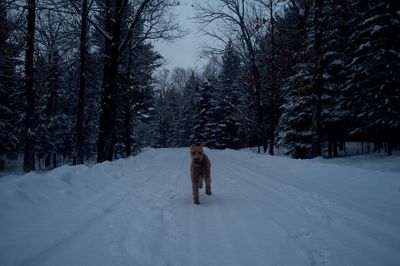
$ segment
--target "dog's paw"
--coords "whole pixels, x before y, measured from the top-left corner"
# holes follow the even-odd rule
[[[212,195],[212,192],[210,191],[206,191],[205,194],[210,195]]]
[[[194,201],[193,199],[194,204],[199,205],[200,203],[198,198],[194,198]]]

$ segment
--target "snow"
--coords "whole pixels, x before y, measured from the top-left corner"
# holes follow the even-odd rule
[[[367,19],[360,24],[362,26],[366,24],[373,23],[377,23],[382,16],[381,14],[377,15],[376,15]]]
[[[372,170],[382,172],[389,172],[400,173],[400,153],[398,152],[393,156],[387,156],[386,152],[379,153],[373,153],[366,155],[356,155],[331,159],[328,160],[319,158],[313,159],[321,163],[327,163],[331,164],[340,165],[350,166],[356,168]],[[361,147],[355,147],[356,143],[346,143],[346,149],[356,153],[361,153]],[[369,145],[373,146],[373,142]],[[368,147],[368,149],[372,149],[372,147]]]
[[[345,64],[346,63],[342,60],[340,59],[336,59],[329,64],[329,65],[336,66],[344,66]]]
[[[371,34],[375,34],[379,32],[383,27],[383,26],[378,25],[374,25],[372,28]]]
[[[148,149],[135,157],[91,166],[64,166],[49,172],[6,176],[0,179],[0,265],[218,265],[400,265],[400,154],[391,157],[371,156],[357,156],[331,160],[320,159],[300,160],[256,154],[248,151],[216,150],[205,150],[212,163],[213,196],[206,196],[203,190],[200,197],[201,205],[194,205],[191,200],[191,186],[189,174],[189,149]]]
[[[356,51],[361,51],[363,50],[371,47],[371,43],[369,41],[365,43],[362,43]],[[355,60],[358,58],[354,58],[352,63],[356,61]]]

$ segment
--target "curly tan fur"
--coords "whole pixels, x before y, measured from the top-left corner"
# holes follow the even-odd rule
[[[203,180],[205,181],[206,189],[205,193],[208,195],[211,195],[211,177],[210,173],[211,169],[211,164],[209,159],[203,150],[203,145],[191,145],[191,156],[192,160],[191,165],[191,176],[192,182],[193,200],[195,204],[200,204],[199,199],[199,189],[202,185]]]

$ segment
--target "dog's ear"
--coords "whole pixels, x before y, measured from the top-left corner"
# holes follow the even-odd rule
[[[192,144],[190,147],[191,151],[192,150],[195,148],[200,148],[200,150],[203,150],[203,146],[204,147],[202,143],[194,143],[196,144]]]

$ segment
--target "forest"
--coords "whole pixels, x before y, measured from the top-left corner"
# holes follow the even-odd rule
[[[185,33],[174,16],[173,8],[183,3],[172,0],[1,0],[0,5],[0,129],[0,169],[19,160],[25,173],[40,168],[54,168],[64,164],[82,164],[88,161],[103,162],[134,155],[144,147],[186,147],[193,143],[202,143],[209,148],[222,149],[238,149],[258,146],[258,151],[275,155],[277,149],[294,158],[337,157],[346,142],[372,143],[371,151],[384,151],[389,155],[400,148],[400,1],[390,0],[230,0],[197,1],[195,19],[205,35],[214,41],[204,46],[203,55],[209,57],[209,63],[201,69],[163,68],[163,57],[154,47],[154,41],[181,38]]]

